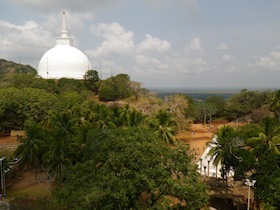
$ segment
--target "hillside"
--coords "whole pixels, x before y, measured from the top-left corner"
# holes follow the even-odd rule
[[[9,61],[2,59],[0,59],[0,79],[1,79],[6,76],[8,76],[14,74],[24,74],[33,73],[37,73],[35,69],[29,65],[25,65],[12,62],[13,61]]]

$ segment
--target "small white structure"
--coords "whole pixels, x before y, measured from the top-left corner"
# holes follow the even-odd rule
[[[222,169],[220,161],[216,167],[214,164],[214,162],[215,156],[211,158],[212,157],[208,154],[211,149],[211,148],[215,147],[215,144],[213,143],[217,142],[217,135],[215,135],[212,140],[213,144],[210,143],[206,149],[203,153],[201,157],[199,162],[197,162],[198,168],[198,172],[202,175],[209,177],[223,178],[222,176],[221,169],[221,167]],[[234,173],[231,169],[228,175],[230,177],[234,176]]]
[[[89,60],[85,54],[73,46],[73,41],[68,35],[65,15],[65,11],[63,11],[62,18],[62,26],[61,37],[56,37],[56,45],[45,53],[42,57],[39,63],[38,70],[38,75],[46,79],[57,79],[64,78],[83,79],[83,77],[87,71],[92,69],[92,66]]]

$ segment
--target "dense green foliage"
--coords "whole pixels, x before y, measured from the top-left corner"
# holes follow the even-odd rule
[[[279,209],[280,207],[280,191],[279,187],[280,181],[279,183],[280,173],[280,156],[272,153],[265,147],[263,148],[258,148],[258,162],[256,166],[256,173],[253,178],[256,180],[255,196],[257,200],[262,201],[275,208],[275,209]]]
[[[5,89],[0,89],[0,129],[3,130],[18,129],[22,129],[26,120],[34,120],[40,122],[49,110],[59,109],[58,102],[58,98],[54,95],[43,90],[28,88],[19,89],[15,88],[9,88]]]
[[[224,112],[226,103],[225,99],[221,98],[223,97],[217,96],[211,96],[207,98],[206,98],[205,102],[208,104],[212,105],[212,107],[215,107],[211,109],[214,110],[211,114],[215,117],[222,117],[224,116]]]
[[[99,93],[99,99],[105,101],[114,101],[118,99],[122,99],[130,97],[132,93],[132,89],[130,85],[130,79],[128,75],[124,74],[120,74],[118,75],[113,77],[113,76],[103,81],[102,81]]]
[[[100,83],[100,79],[98,75],[98,72],[95,70],[89,70],[89,72],[88,70],[84,76],[85,86],[90,90],[94,91],[96,95],[97,94],[98,94]]]
[[[190,100],[190,104],[187,110],[187,114],[194,122],[201,123],[211,123],[211,121],[217,119],[221,119],[231,121],[251,122],[256,123],[260,122],[262,119],[272,115],[272,110],[278,117],[277,110],[277,98],[280,98],[277,95],[277,91],[274,93],[270,91],[249,91],[246,89],[242,89],[239,94],[235,94],[230,97],[226,100],[218,95],[216,96],[211,95],[203,101],[199,100]]]
[[[140,97],[144,95],[138,83],[130,81],[129,75],[121,74],[101,81],[96,71],[88,71],[83,80],[62,79],[56,80],[46,80],[38,77],[29,66],[23,67],[13,63],[0,60],[1,79],[0,98],[0,131],[8,131],[12,129],[25,129],[26,134],[16,152],[28,166],[42,170],[46,173],[49,183],[55,183],[54,198],[61,209],[121,209],[162,209],[167,207],[181,209],[199,209],[207,204],[208,196],[205,192],[206,188],[198,179],[188,147],[179,144],[175,137],[177,132],[187,128],[188,120],[212,124],[216,120],[233,120],[244,125],[235,128],[226,126],[218,130],[216,145],[211,151],[216,163],[221,160],[224,172],[234,168],[236,180],[253,179],[257,181],[254,189],[256,201],[266,204],[266,208],[279,209],[280,197],[279,187],[280,167],[280,129],[279,112],[280,91],[252,91],[244,90],[226,100],[213,96],[199,102],[177,95],[166,97],[163,101],[145,92],[145,99]],[[124,98],[129,102],[142,101],[136,106],[128,105]],[[119,102],[101,103],[97,98],[104,101],[124,101]]]
[[[185,206],[189,209],[198,209],[206,205],[208,201],[208,196],[205,192],[206,188],[199,180],[196,172],[196,168],[192,163],[192,158],[187,147],[177,143],[175,148],[166,147],[166,142],[151,128],[140,126],[133,126],[127,123],[129,118],[121,118],[124,114],[128,115],[136,112],[127,108],[107,108],[102,105],[88,103],[93,116],[97,112],[101,116],[90,118],[92,122],[82,121],[70,111],[50,113],[41,123],[31,122],[26,125],[27,136],[22,140],[23,144],[17,149],[16,154],[21,155],[25,162],[37,166],[41,165],[48,177],[49,181],[56,180],[57,186],[54,194],[61,208],[70,209],[125,209],[133,208],[140,209],[145,209],[168,206]],[[107,120],[107,126],[99,123]],[[193,200],[194,195],[197,199]]]
[[[149,130],[141,128],[133,129],[107,129],[98,131],[94,130],[90,131],[84,152],[84,161],[72,167],[64,178],[64,184],[55,191],[55,197],[69,209],[143,209],[166,208],[166,206],[173,206],[173,208],[183,206],[188,209],[199,209],[207,204],[207,196],[205,193],[206,188],[198,179],[195,168],[191,163],[191,157],[187,155],[188,149],[182,145],[177,145],[177,149],[171,149],[167,147],[152,134]]]
[[[267,92],[249,91],[245,89],[241,90],[240,94],[237,94],[230,98],[225,107],[225,117],[229,120],[235,120],[243,117],[248,116],[248,120],[255,121],[253,122],[258,122],[263,118],[267,117],[268,113],[269,106],[271,102],[271,92]],[[256,116],[257,114],[261,116]]]

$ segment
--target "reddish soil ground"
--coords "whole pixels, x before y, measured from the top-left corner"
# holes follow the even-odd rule
[[[179,133],[176,137],[178,140],[186,143],[190,145],[190,148],[193,153],[194,157],[195,155],[195,160],[199,160],[204,151],[207,147],[207,142],[209,142],[212,140],[213,136],[218,130],[220,128],[226,124],[229,125],[233,126],[237,126],[236,123],[232,122],[233,123],[229,123],[226,121],[220,121],[222,122],[217,122],[210,124],[202,125],[204,124],[192,124],[190,130],[192,131],[187,131]]]

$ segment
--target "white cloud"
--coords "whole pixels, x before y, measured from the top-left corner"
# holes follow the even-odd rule
[[[232,61],[233,59],[234,58],[230,55],[226,54],[225,53],[222,57],[224,61]]]
[[[186,48],[187,50],[196,51],[203,49],[201,48],[200,39],[198,38],[194,38],[191,42]]]
[[[271,68],[273,68],[275,65],[274,61],[269,57],[260,57],[258,60],[257,64],[262,67]]]
[[[115,54],[126,54],[131,53],[134,49],[135,48],[133,38],[134,40],[134,35],[131,31],[127,31],[118,23],[107,24],[105,23],[101,23],[99,24],[91,27],[91,31],[96,35],[105,39],[99,47],[95,50],[89,51],[89,55],[90,54],[94,57],[106,56],[112,53]]]
[[[230,47],[227,46],[229,45],[225,43],[220,43],[217,47],[218,50],[226,50]]]
[[[171,48],[171,43],[167,41],[163,40],[158,39],[160,38],[153,37],[149,34],[146,34],[146,39],[139,44],[138,49],[140,52],[147,51],[154,51],[159,53],[163,53],[167,51]]]
[[[186,46],[184,50],[185,54],[186,55],[194,58],[195,57],[199,57],[204,56],[205,52],[205,51],[201,45],[201,43],[200,39],[196,37],[197,38],[193,38],[193,40]]]
[[[195,38],[185,47],[184,51],[178,52],[174,54],[167,53],[170,47],[171,49],[171,43],[167,41],[163,41],[157,38],[154,38],[150,35],[146,35],[146,39],[141,42],[137,51],[138,54],[134,57],[138,65],[137,70],[139,73],[141,68],[143,72],[148,73],[146,72],[157,74],[167,75],[179,73],[190,73],[199,74],[205,71],[205,66],[207,65],[207,61],[203,58],[204,51],[201,45],[199,38]],[[150,49],[157,53],[150,54]],[[164,56],[161,52],[165,52]]]
[[[280,52],[278,51],[272,51],[270,54],[271,58],[277,61],[280,61]]]
[[[34,58],[39,54],[41,54],[54,43],[54,41],[51,35],[48,31],[44,30],[45,29],[34,21],[28,21],[21,25],[17,25],[4,21],[0,21],[0,32],[1,36],[0,47],[0,54],[6,59],[11,59],[19,56],[24,57],[26,61],[28,60],[32,61],[29,65],[34,65]]]
[[[146,75],[149,73],[155,75],[159,74],[163,75],[167,75],[178,72],[193,72],[196,74],[203,72],[207,63],[203,56],[198,56],[198,54],[203,54],[203,50],[199,38],[194,38],[186,47],[187,51],[192,52],[191,56],[186,55],[184,51],[174,54],[170,54],[169,51],[171,48],[171,43],[166,40],[162,40],[149,34],[146,35],[144,40],[140,41],[139,44],[134,42],[134,36],[133,32],[127,30],[118,23],[108,24],[104,23],[91,26],[91,32],[97,36],[103,38],[104,40],[98,47],[86,53],[90,55],[96,60],[113,59],[111,60],[117,59],[119,62],[115,64],[119,66],[120,69],[129,69],[128,74],[133,75],[137,74]],[[130,63],[129,67],[126,63]]]
[[[5,48],[9,46],[12,46],[13,44],[14,43],[10,40],[9,40],[5,37],[0,36],[0,46]]]
[[[256,64],[256,65],[262,69],[266,70],[279,71],[280,71],[280,51],[273,51],[269,53],[270,54],[266,56],[262,56],[257,59]]]
[[[138,64],[138,69],[142,69],[142,71],[147,73],[148,72],[155,72],[159,73],[159,70],[162,74],[163,73],[169,70],[168,65],[168,64],[163,61],[162,59],[160,60],[154,57],[143,55],[139,55],[135,56],[135,59]],[[139,68],[140,67],[142,68]]]
[[[10,29],[15,30],[27,30],[34,29],[38,27],[38,24],[33,21],[28,21],[23,24],[25,25],[15,25],[5,21],[0,20],[0,27],[5,27],[7,29],[12,30]]]

